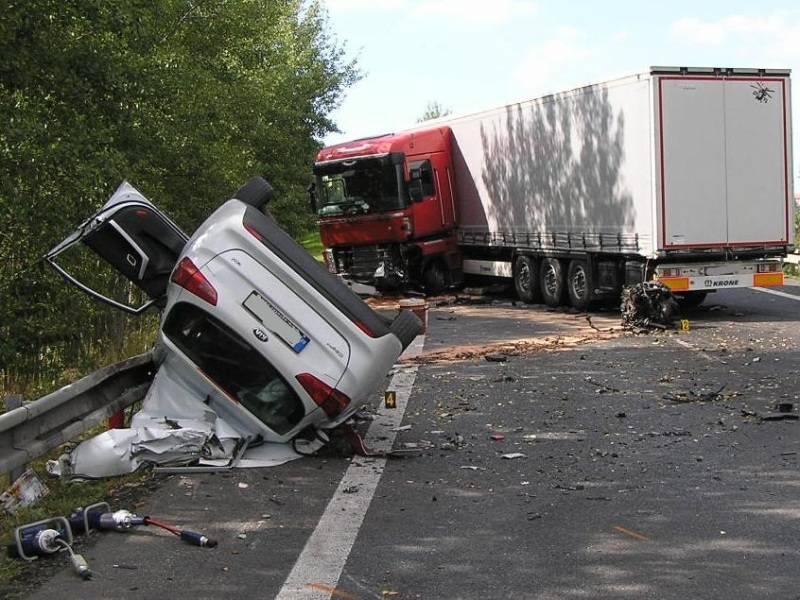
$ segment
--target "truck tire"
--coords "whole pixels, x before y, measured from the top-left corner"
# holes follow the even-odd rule
[[[539,272],[540,278],[540,286],[542,298],[545,304],[551,307],[557,307],[564,303],[566,287],[565,282],[565,276],[563,264],[559,259],[549,257],[542,259]]]
[[[695,308],[702,304],[709,292],[703,291],[691,291],[674,295],[678,303],[678,307],[682,310]]]
[[[423,275],[423,281],[425,288],[426,294],[439,294],[447,288],[447,273],[442,260],[434,259],[429,262],[426,266]]]
[[[575,309],[583,311],[587,309],[590,303],[592,296],[592,284],[588,267],[587,262],[583,260],[570,260],[566,281],[567,292],[570,303]]]
[[[534,258],[527,256],[519,256],[514,260],[513,271],[513,280],[515,290],[519,299],[526,303],[537,303],[541,302],[541,288],[539,284],[538,275],[537,262]]]

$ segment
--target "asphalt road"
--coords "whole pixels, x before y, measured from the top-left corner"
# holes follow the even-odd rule
[[[780,401],[800,407],[800,286],[781,288],[790,298],[753,290],[721,290],[689,315],[691,331],[637,336],[606,332],[619,319],[611,313],[592,315],[593,330],[582,316],[506,304],[442,307],[432,312],[424,350],[435,352],[405,374],[413,385],[396,447],[422,450],[399,460],[352,459],[337,450],[272,469],[242,470],[223,475],[171,476],[137,510],[210,533],[221,541],[216,549],[198,549],[151,531],[103,535],[81,548],[97,575],[87,583],[64,570],[31,594],[29,598],[276,598],[372,598],[560,598],[800,598],[800,498],[800,421],[767,419]],[[315,579],[328,563],[344,566],[333,581]],[[339,483],[354,472],[375,484],[362,483],[344,488]],[[548,340],[537,349],[527,343],[517,355],[521,339]],[[507,355],[506,362],[487,362],[485,353]],[[286,591],[287,578],[301,583],[302,591]],[[318,539],[335,541],[313,549]]]

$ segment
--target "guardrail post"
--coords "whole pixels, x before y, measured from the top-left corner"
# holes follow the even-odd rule
[[[19,394],[11,394],[4,398],[5,411],[7,412],[22,406],[24,402],[23,396]],[[27,465],[23,465],[11,470],[9,473],[10,483],[12,483],[24,473],[27,468]],[[12,439],[8,440],[12,448],[15,442],[12,436]]]

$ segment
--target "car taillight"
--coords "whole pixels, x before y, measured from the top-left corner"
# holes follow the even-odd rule
[[[266,238],[252,225],[245,220],[243,223],[243,227],[254,237],[264,244]]]
[[[303,373],[296,376],[296,378],[303,388],[317,405],[322,408],[328,417],[332,419],[340,415],[350,402],[350,398],[344,394],[333,388],[309,373]]]
[[[365,324],[363,322],[357,321],[353,321],[356,326],[363,332],[367,335],[373,338],[377,337],[375,333]]]
[[[212,305],[216,306],[218,297],[215,289],[203,274],[189,258],[185,257],[180,262],[173,272],[170,278],[173,282]]]

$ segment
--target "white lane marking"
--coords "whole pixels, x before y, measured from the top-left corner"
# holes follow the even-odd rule
[[[686,348],[696,352],[704,358],[709,361],[715,362],[719,362],[719,359],[710,355],[704,350],[698,348],[687,342],[683,340],[677,339],[673,339],[676,343]]]
[[[364,519],[386,464],[386,458],[358,458],[353,459],[322,516],[275,600],[319,600],[331,598],[331,592],[322,590],[335,588]],[[381,403],[377,416],[366,433],[365,442],[373,449],[387,451],[392,448],[397,432],[392,430],[401,424],[418,370],[418,365],[395,365],[395,373],[387,389],[396,391],[396,409],[386,409]],[[424,347],[425,336],[421,335],[416,338],[403,354],[403,358],[419,355]],[[309,584],[322,584],[312,588]]]
[[[800,301],[800,296],[794,295],[784,292],[776,290],[760,287],[754,287],[751,289],[758,291],[771,294],[790,299],[797,301]]]

